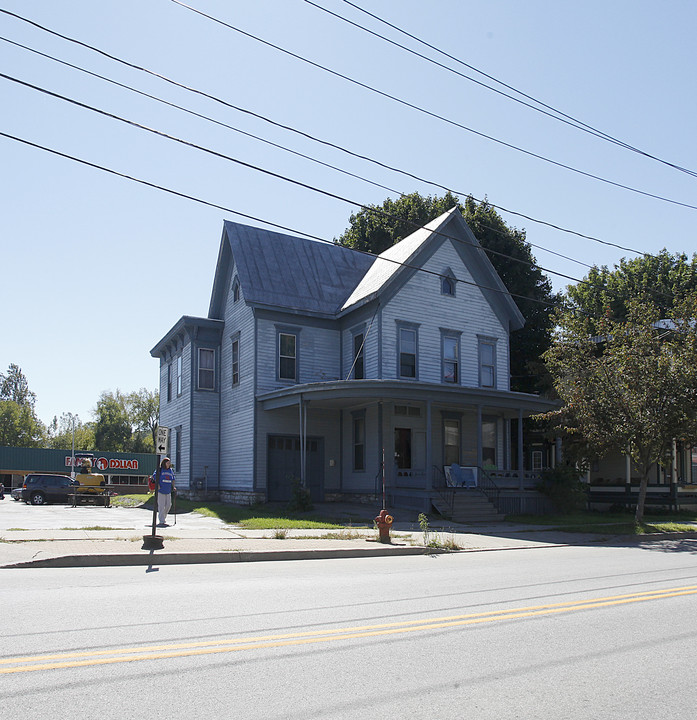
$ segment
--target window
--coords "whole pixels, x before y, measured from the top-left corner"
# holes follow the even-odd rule
[[[441,295],[455,296],[456,286],[456,279],[451,269],[447,268],[441,277]]]
[[[364,350],[363,346],[364,340],[364,333],[358,333],[353,336],[353,379],[364,379]]]
[[[240,298],[240,286],[239,282],[236,278],[233,283],[233,302],[238,302]]]
[[[421,408],[416,406],[399,405],[395,405],[394,410],[394,414],[396,415],[412,417],[421,417]]]
[[[181,460],[182,438],[182,427],[177,427],[175,431],[175,468],[177,472],[181,472]]]
[[[365,471],[365,411],[353,414],[353,471]]]
[[[232,339],[231,352],[232,385],[234,386],[239,384],[239,337]]]
[[[482,423],[482,460],[484,467],[497,467],[496,457],[497,437],[497,422],[495,418],[483,418]]]
[[[542,470],[543,466],[542,462],[543,456],[543,452],[540,450],[533,450],[531,454],[531,463],[533,471],[538,471]]]
[[[460,379],[459,374],[459,359],[460,333],[453,331],[447,331],[441,330],[442,354],[442,381],[447,383],[458,384]]]
[[[215,350],[200,348],[198,351],[199,366],[198,364],[198,388],[205,390],[213,390],[215,387],[215,372],[214,368],[215,356]]]
[[[496,339],[486,339],[480,338],[479,345],[479,365],[480,387],[496,387]]]
[[[178,355],[176,362],[176,380],[177,396],[180,396],[182,393],[182,357]]]
[[[450,465],[455,463],[460,464],[460,421],[456,419],[444,419],[444,465]]]
[[[167,367],[167,402],[171,401],[172,397],[172,365],[170,362]]]
[[[296,335],[284,332],[280,332],[278,341],[279,353],[279,363],[278,367],[280,379],[293,380],[297,380],[297,350]]]
[[[411,469],[411,451],[412,447],[411,438],[411,428],[395,428],[394,434],[395,450],[395,462],[398,469]]]
[[[398,378],[417,379],[418,375],[417,358],[418,335],[417,330],[417,326],[398,323]]]

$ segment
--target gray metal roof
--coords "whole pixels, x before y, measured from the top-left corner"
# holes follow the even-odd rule
[[[224,228],[235,261],[245,300],[249,303],[333,315],[337,313],[374,262],[374,258],[341,246],[287,235],[263,229],[225,221]]]

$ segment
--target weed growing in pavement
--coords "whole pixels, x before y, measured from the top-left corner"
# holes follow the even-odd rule
[[[419,525],[423,534],[424,545],[429,547],[430,541],[430,531],[428,517],[423,513],[419,513],[418,519]]]
[[[283,540],[287,538],[288,534],[288,529],[286,528],[276,528],[273,535],[274,539],[276,539]]]

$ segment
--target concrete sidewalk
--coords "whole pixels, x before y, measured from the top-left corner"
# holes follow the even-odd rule
[[[415,519],[407,516],[393,526],[391,545],[378,543],[376,531],[366,527],[344,530],[250,530],[225,524],[220,520],[191,513],[177,514],[175,523],[166,528],[156,528],[156,534],[163,538],[163,549],[149,550],[143,548],[143,536],[151,534],[151,512],[141,508],[63,508],[55,505],[43,508],[23,507],[6,507],[6,513],[0,513],[0,568],[109,566],[114,565],[153,565],[369,557],[392,555],[434,554],[449,551],[442,547],[425,547],[423,535]],[[599,543],[603,536],[562,533],[544,528],[501,523],[467,526],[433,522],[430,536],[444,546],[456,547],[463,551],[485,551],[551,547],[584,543]],[[364,515],[372,515],[368,508],[356,508]]]

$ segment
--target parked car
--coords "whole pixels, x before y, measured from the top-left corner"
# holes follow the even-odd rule
[[[73,492],[78,483],[67,476],[54,474],[28,474],[25,478],[21,492],[21,496],[24,501],[36,505],[42,505],[51,502],[69,502],[69,494]]]
[[[17,501],[21,500],[22,487],[20,486],[11,489],[11,496],[13,500]]]

